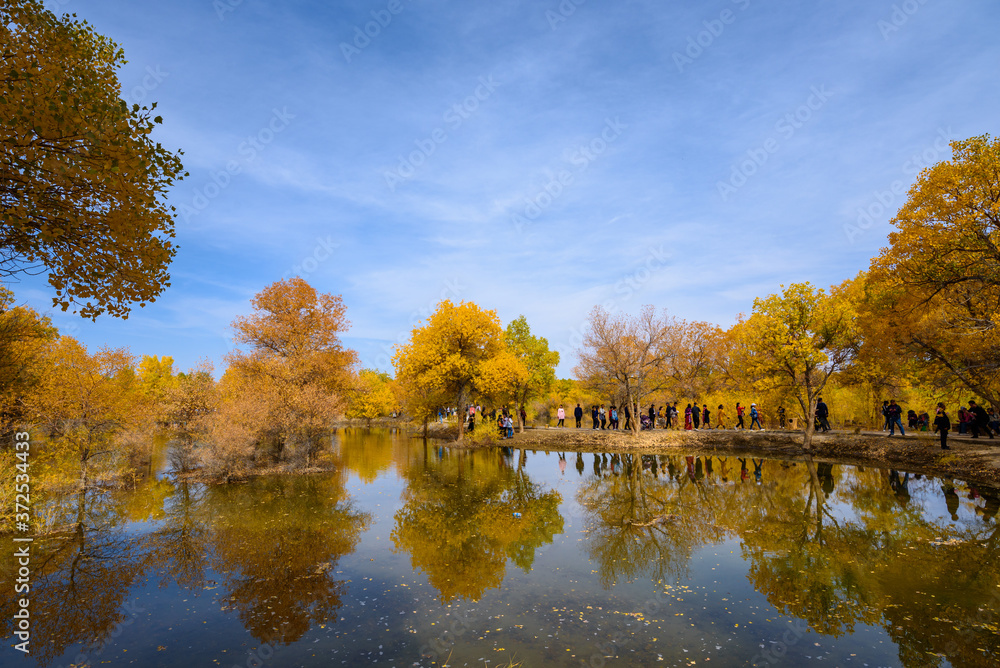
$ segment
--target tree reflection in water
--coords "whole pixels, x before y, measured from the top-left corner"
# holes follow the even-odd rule
[[[477,601],[487,589],[499,587],[503,581],[508,558],[525,571],[530,571],[537,548],[552,542],[553,536],[563,532],[563,519],[558,510],[561,498],[558,493],[533,484],[523,469],[527,453],[522,451],[515,468],[509,451],[501,449],[482,451],[446,451],[424,445],[423,456],[412,461],[405,472],[407,486],[402,495],[404,506],[395,514],[395,525],[391,537],[396,549],[410,554],[412,566],[425,572],[430,582],[437,590],[442,604],[461,597]]]
[[[600,578],[605,587],[641,576],[658,580],[683,578],[691,555],[701,546],[737,538],[748,567],[748,579],[780,612],[805,620],[814,631],[835,637],[854,631],[856,623],[882,626],[898,645],[901,662],[908,666],[937,665],[944,655],[955,665],[984,666],[1000,654],[997,615],[1000,610],[1000,565],[998,557],[997,493],[970,488],[969,497],[982,521],[954,523],[960,499],[951,480],[940,485],[947,516],[937,521],[921,504],[911,503],[911,474],[844,467],[810,460],[797,463],[752,460],[753,475],[745,458],[737,458],[741,468],[735,482],[729,479],[730,458],[622,455],[594,455],[595,475],[581,484],[577,501],[587,510],[588,555],[600,564]],[[671,520],[648,525],[657,516]]]

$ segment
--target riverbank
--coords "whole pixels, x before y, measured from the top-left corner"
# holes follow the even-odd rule
[[[748,455],[800,460],[810,453],[814,460],[843,463],[847,462],[959,478],[972,482],[1000,487],[1000,439],[958,437],[949,439],[950,451],[941,451],[937,435],[926,433],[890,436],[879,432],[856,433],[836,431],[814,435],[811,453],[802,450],[803,432],[783,431],[711,430],[687,431],[658,430],[640,432],[636,437],[627,432],[605,430],[541,428],[515,434],[512,440],[500,441],[499,445],[571,452],[599,450],[609,452],[640,452],[644,454],[675,454],[679,451],[692,454]]]

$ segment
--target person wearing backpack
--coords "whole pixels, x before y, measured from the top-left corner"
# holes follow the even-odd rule
[[[758,411],[755,403],[751,404],[750,412],[751,422],[750,429],[753,429],[754,424],[756,424],[760,430],[763,430],[759,417],[759,411]]]

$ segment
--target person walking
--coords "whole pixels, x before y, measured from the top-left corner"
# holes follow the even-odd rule
[[[670,411],[674,429],[679,430],[680,428],[680,414],[677,405],[676,400],[673,405],[668,407]]]
[[[599,423],[599,410],[597,405],[593,405],[592,408],[591,414],[593,422],[593,426],[592,429],[598,429]]]
[[[750,412],[751,422],[750,429],[753,429],[754,424],[756,424],[760,430],[763,430],[759,417],[760,415],[755,403],[751,404]]]
[[[624,409],[625,415],[625,424],[624,429],[627,430],[631,429],[631,412],[630,408],[628,404],[626,404]]]
[[[607,413],[604,404],[601,404],[599,409],[600,423],[600,428],[605,431],[607,422]]]
[[[574,416],[576,423],[576,428],[580,430],[581,426],[583,415],[583,411],[581,406],[579,402],[574,410]]]
[[[737,401],[736,408],[737,420],[736,429],[745,429],[744,416],[745,408]]]
[[[650,422],[650,429],[655,430],[657,421],[657,416],[654,404],[651,404],[648,410],[648,415]]]
[[[940,433],[941,449],[946,450],[951,449],[947,444],[947,438],[951,425],[950,420],[947,415],[945,410],[945,406],[942,402],[938,402],[936,410],[936,416],[934,422],[934,431]]]
[[[615,405],[610,405],[609,410],[609,428],[615,431],[618,427],[618,414]]]
[[[710,411],[708,408],[707,404],[703,404],[702,417],[702,423],[706,429],[711,429]]]
[[[889,426],[889,436],[893,436],[895,428],[898,425],[900,431],[900,435],[905,436],[905,434],[901,420],[902,410],[900,406],[896,403],[895,399],[892,399],[886,409]]]
[[[690,403],[686,406],[685,413],[685,423],[684,430],[692,430],[693,428],[692,408]]]
[[[724,407],[721,403],[718,407],[716,416],[717,422],[717,429],[727,429],[724,408]]]
[[[565,415],[565,411],[561,404],[557,410],[557,427],[564,427]]]
[[[816,407],[816,417],[818,418],[820,426],[823,432],[826,432],[830,430],[830,426],[828,420],[828,408],[826,403],[824,403],[821,397],[818,400]]]
[[[701,411],[695,402],[692,410],[693,430],[699,430],[700,425],[701,421]]]
[[[884,400],[881,409],[881,413],[883,417],[883,422],[882,431],[886,431],[889,430],[890,424],[889,419],[888,408],[890,404],[889,400]]]
[[[970,399],[968,412],[971,414],[970,426],[972,434],[972,438],[979,438],[980,431],[984,431],[992,440],[995,436],[989,425],[989,416],[983,407],[979,406],[975,400]]]

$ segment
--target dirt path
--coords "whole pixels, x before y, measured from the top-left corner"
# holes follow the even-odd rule
[[[955,477],[968,481],[1000,487],[1000,439],[957,437],[949,438],[950,451],[941,451],[936,435],[928,433],[892,437],[880,432],[831,432],[814,436],[812,455],[815,460],[853,463]],[[680,451],[693,454],[765,454],[772,458],[801,459],[806,454],[801,447],[803,432],[723,430],[677,431],[665,430],[643,431],[636,438],[627,432],[602,430],[541,428],[527,430],[522,434],[516,433],[512,441],[498,441],[501,445],[573,452],[599,449],[603,451],[638,452],[645,454],[671,454]]]

